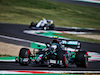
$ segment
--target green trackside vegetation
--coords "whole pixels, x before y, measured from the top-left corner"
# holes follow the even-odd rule
[[[75,27],[90,28],[96,28],[100,29],[100,8],[98,7],[92,7],[80,5],[66,3],[62,3],[53,1],[53,2],[49,0],[0,0],[0,22],[7,23],[11,23],[24,24],[28,24],[28,25],[33,21],[35,22],[39,20],[43,17],[45,18],[54,20],[54,24],[57,26],[64,26],[73,27],[71,26]]]

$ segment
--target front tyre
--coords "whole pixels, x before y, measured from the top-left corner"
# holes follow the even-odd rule
[[[27,66],[30,62],[30,54],[31,56],[30,50],[26,48],[22,48],[19,53],[19,64],[25,66]]]
[[[33,22],[32,21],[29,27],[29,28],[36,27],[36,24]]]
[[[85,51],[80,51],[76,53],[75,58],[75,63],[77,66],[78,67],[85,67],[85,69],[88,65],[88,53]]]

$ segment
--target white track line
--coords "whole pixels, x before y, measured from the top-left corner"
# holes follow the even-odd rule
[[[56,73],[100,73],[100,71],[44,71],[40,70],[43,72],[47,72]]]
[[[24,42],[28,42],[28,43],[32,42],[32,41],[21,39],[12,37],[1,35],[0,36],[2,38],[6,38],[7,39],[19,41]]]
[[[41,43],[28,40],[17,38],[7,36],[1,35],[0,36],[2,38],[13,40],[16,40],[17,41],[30,43],[32,42],[42,45],[46,45],[43,43]]]
[[[100,71],[55,71],[43,70],[33,70],[33,71],[42,72],[52,73],[57,74],[57,73],[61,74],[66,73],[93,73],[100,74]],[[28,72],[32,72],[31,71],[27,72],[28,71],[24,72],[17,72],[17,70],[13,71],[7,71],[3,70],[5,71],[0,71],[0,74],[32,74],[34,73],[30,73]],[[22,69],[22,71],[23,71],[23,70]]]

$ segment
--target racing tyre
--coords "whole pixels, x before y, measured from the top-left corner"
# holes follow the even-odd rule
[[[55,25],[53,24],[51,24],[50,29],[53,30],[55,29]]]
[[[78,67],[85,67],[85,69],[88,65],[88,53],[85,51],[80,51],[76,53],[75,58],[75,63],[77,66]]]
[[[67,67],[69,62],[68,52],[67,51],[64,55],[63,59],[62,63],[63,62],[64,67]]]
[[[31,22],[31,26],[30,24],[29,28],[36,27],[36,24],[33,22]]]
[[[19,53],[19,64],[23,66],[27,66],[30,62],[30,54],[31,56],[30,50],[26,48],[22,48]]]

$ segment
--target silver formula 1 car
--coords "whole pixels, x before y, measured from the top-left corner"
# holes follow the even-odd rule
[[[66,40],[68,41],[64,40],[60,40],[58,43],[55,39],[54,41],[50,43],[46,43],[46,45],[45,43],[46,47],[42,49],[38,49],[40,50],[34,55],[35,54],[31,54],[30,50],[26,48],[22,48],[19,53],[19,64],[22,65],[28,65],[31,61],[33,59],[34,57],[34,59],[33,63],[36,64],[47,65],[49,67],[54,66],[52,65],[57,65],[61,66],[66,67],[70,64],[76,64],[77,67],[87,67],[88,65],[88,53],[85,51],[80,51],[80,43],[79,41],[71,40]]]
[[[54,30],[55,29],[55,25],[53,24],[53,20],[48,20],[43,18],[43,19],[36,23],[32,22],[30,26],[28,27],[32,29],[45,30]]]

